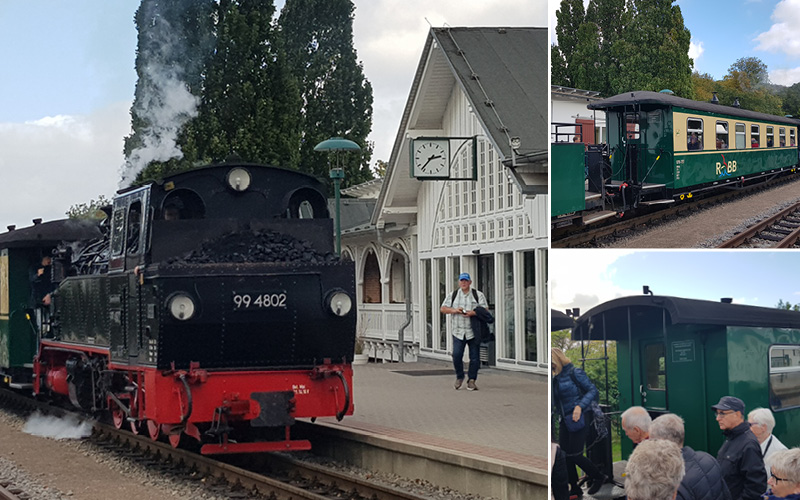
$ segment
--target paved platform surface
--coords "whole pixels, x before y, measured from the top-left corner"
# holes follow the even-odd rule
[[[466,382],[459,391],[453,389],[454,373],[448,365],[425,361],[412,363],[371,363],[354,367],[354,391],[355,413],[340,422],[330,419],[319,420],[346,429],[395,439],[422,446],[434,447],[458,455],[476,457],[528,470],[547,471],[549,410],[548,403],[548,380],[545,376],[492,369],[482,369],[477,380],[478,391],[466,391]]]

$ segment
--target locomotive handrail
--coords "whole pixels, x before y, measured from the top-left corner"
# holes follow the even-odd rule
[[[336,417],[338,422],[342,420],[349,409],[350,405],[350,390],[348,386],[345,378],[342,371],[338,370],[334,372],[337,377],[341,380],[344,387],[345,395],[345,404],[343,410],[337,413]]]

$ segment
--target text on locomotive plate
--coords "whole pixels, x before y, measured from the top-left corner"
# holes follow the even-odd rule
[[[233,307],[234,311],[261,309],[278,308],[286,309],[287,294],[283,292],[278,293],[233,293]]]

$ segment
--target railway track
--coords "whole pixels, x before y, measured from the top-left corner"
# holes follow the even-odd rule
[[[101,447],[126,456],[149,467],[154,467],[193,480],[204,477],[209,487],[223,492],[229,498],[268,498],[272,500],[327,500],[331,499],[410,500],[420,500],[426,497],[362,479],[325,467],[277,454],[252,454],[245,456],[226,455],[223,462],[183,449],[177,449],[166,443],[152,440],[148,436],[136,435],[126,430],[118,430],[112,425],[95,421],[92,439]],[[29,399],[3,389],[0,393],[0,404],[21,413],[29,413],[35,410],[59,416],[73,415],[68,411]],[[0,487],[0,500],[26,500],[26,496],[4,496],[5,490]],[[14,495],[13,484],[9,490],[9,495]]]
[[[739,248],[743,247],[754,248],[790,248],[796,245],[800,237],[800,201],[782,210],[776,214],[761,221],[719,245],[717,248]]]
[[[580,228],[569,232],[554,230],[552,236],[552,248],[558,248],[591,247],[604,238],[619,236],[628,232],[642,229],[669,218],[687,215],[705,208],[730,201],[791,182],[799,182],[797,175],[791,175],[772,179],[763,183],[750,186],[734,191],[729,191],[716,195],[680,204],[650,213],[616,221],[599,227]]]

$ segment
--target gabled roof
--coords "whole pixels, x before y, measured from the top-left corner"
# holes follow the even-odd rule
[[[410,177],[408,156],[409,136],[428,135],[443,128],[442,121],[454,84],[462,89],[494,147],[506,160],[511,158],[510,138],[520,138],[520,146],[516,154],[521,156],[546,157],[548,151],[547,118],[549,99],[547,80],[549,68],[547,60],[548,38],[547,28],[448,28],[431,28],[421,56],[391,154],[384,184],[378,199],[377,207],[371,222],[376,225],[381,220],[403,224],[413,223],[416,218],[417,193],[422,182]]]
[[[63,242],[68,242],[93,239],[103,236],[98,221],[90,219],[62,219],[40,223],[24,228],[11,230],[0,234],[0,248],[31,247],[51,247]]]

